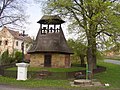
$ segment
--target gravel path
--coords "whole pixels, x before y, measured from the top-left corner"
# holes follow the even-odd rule
[[[111,63],[115,64],[120,65],[120,61],[116,60],[105,59],[104,62]]]

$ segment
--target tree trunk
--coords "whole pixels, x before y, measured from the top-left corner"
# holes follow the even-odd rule
[[[97,67],[96,57],[97,56],[93,55],[93,69],[96,69]]]
[[[84,61],[85,55],[80,55],[81,65],[82,66],[86,65],[85,64],[85,59]]]
[[[88,37],[88,45],[87,52],[87,56],[88,70],[88,79],[92,80],[93,76],[93,51],[92,46],[93,42],[92,44],[92,38],[90,37]]]
[[[88,68],[88,79],[92,80],[93,76],[93,61],[92,48],[90,47],[88,47],[87,52],[87,56]]]
[[[97,39],[93,38],[93,35],[92,37],[88,37],[88,42],[87,55],[88,69],[88,77],[91,81],[93,77],[93,69],[97,68],[96,67],[96,50],[97,52],[96,44],[96,40]]]
[[[96,40],[93,39],[92,49],[93,55],[93,68],[96,69],[97,67],[97,61],[96,63],[97,58],[96,57],[97,53]]]

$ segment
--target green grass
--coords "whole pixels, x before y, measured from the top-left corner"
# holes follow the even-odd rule
[[[107,67],[107,71],[100,73],[96,74],[94,77],[94,79],[96,79],[101,82],[103,83],[101,84],[109,83],[110,85],[110,87],[108,88],[103,89],[105,88],[100,89],[102,88],[99,89],[98,87],[94,87],[94,89],[92,88],[93,89],[88,88],[84,88],[84,89],[79,87],[80,90],[105,90],[107,89],[114,90],[117,88],[119,88],[118,90],[120,89],[120,69],[120,65],[118,65],[107,63],[100,61],[99,60],[99,65],[102,66],[103,66]],[[0,83],[5,84],[9,84],[21,86],[28,87],[53,87],[68,88],[74,88],[69,85],[70,80],[34,80],[32,79],[24,81],[17,81],[16,79],[4,77],[1,76],[0,79]]]
[[[49,87],[62,87],[66,88],[70,87],[69,82],[68,80],[34,80],[32,79],[24,81],[17,81],[16,79],[4,77],[0,76],[0,84],[8,84],[20,86],[27,87],[33,87],[31,88],[36,87],[42,87],[40,86],[44,87],[46,86]]]
[[[69,71],[71,73],[76,71],[85,70],[85,68],[83,67],[74,67],[74,66],[70,68],[47,68],[33,67],[28,67],[28,78],[31,79],[40,78],[39,73],[41,71],[47,71],[51,72],[51,74],[43,78],[46,79],[59,80],[63,79],[62,80],[74,78],[75,77],[71,75],[67,75]],[[12,67],[14,68],[9,68],[6,70],[5,71],[5,76],[10,77],[16,77],[17,67]]]
[[[28,71],[44,71],[57,72],[70,72],[82,70],[86,70],[85,69],[84,67],[78,67],[64,68],[47,68],[33,67],[28,67]],[[9,68],[6,70],[11,70],[16,71],[17,69],[17,67],[12,67],[14,68]]]
[[[102,82],[103,84],[108,83],[109,83],[111,88],[120,88],[120,65],[117,65],[103,62],[99,62],[100,67],[101,66],[103,66],[107,67],[107,70],[105,72],[101,73],[95,75],[95,78],[99,80],[98,81]]]
[[[74,87],[70,86],[70,81],[68,80],[31,80],[21,81],[17,81],[16,79],[4,77],[0,76],[0,84],[7,84],[16,86],[20,87],[31,88],[36,88],[45,87],[52,88],[56,88],[56,90],[62,90],[62,89],[65,90],[99,90],[99,87],[84,87],[86,88],[78,87]],[[60,87],[61,89],[59,89]]]

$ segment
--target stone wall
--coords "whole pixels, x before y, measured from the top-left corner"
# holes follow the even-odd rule
[[[33,67],[44,67],[44,55],[42,54],[33,54],[31,55],[30,56],[30,66]]]
[[[70,55],[66,54],[68,55],[62,54],[50,54],[52,55],[51,62],[51,67],[56,68],[67,68],[71,67],[70,59]],[[31,60],[30,65],[32,67],[44,67],[44,54],[31,54],[30,62]]]
[[[69,57],[65,57],[68,55],[62,54],[53,54],[52,57],[52,67],[57,67],[55,68],[59,67],[63,68],[67,68],[71,67],[71,63],[67,63],[66,62],[68,59],[68,62],[70,62],[70,55]]]

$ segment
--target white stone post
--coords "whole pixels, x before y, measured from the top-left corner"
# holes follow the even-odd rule
[[[18,66],[17,73],[17,80],[27,80],[27,67],[30,65],[27,63],[16,63],[16,66]]]

